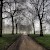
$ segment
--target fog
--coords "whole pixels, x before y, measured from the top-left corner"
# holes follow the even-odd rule
[[[32,25],[32,19],[34,17],[35,14],[34,14],[35,12],[33,12],[34,11],[34,8],[33,5],[30,4],[30,0],[15,0],[20,3],[19,4],[18,3],[16,5],[18,7],[18,5],[19,5],[19,9],[22,9],[22,8],[24,9],[25,8],[25,10],[19,13],[17,13],[18,15],[16,17],[14,17],[14,20],[17,19],[16,23],[18,23],[18,34],[19,32],[21,33],[22,32],[25,34],[27,31],[25,29],[29,30],[27,28],[28,28],[28,26],[31,27],[30,33],[33,33],[33,30],[34,30]],[[7,34],[12,32],[12,21],[11,18],[6,18],[6,19],[3,19],[3,33],[7,33]],[[43,30],[44,34],[50,34],[49,32],[50,32],[50,24],[49,24],[47,22],[45,24],[43,24],[43,27],[45,27],[43,28],[44,31]],[[38,33],[39,34],[39,31],[40,31],[40,25],[39,25],[39,20],[37,19],[34,20],[35,29],[36,33]],[[4,13],[2,15],[3,18],[7,17],[7,16],[10,17],[10,14]],[[10,12],[9,6],[6,5],[6,9],[7,11]],[[21,29],[24,28],[24,30],[20,30],[19,26],[20,27],[20,24],[23,25],[24,27],[21,28]],[[15,8],[14,6],[15,6],[15,4],[12,4],[12,7],[11,8],[13,11]],[[14,0],[3,0],[3,1],[7,1],[7,2],[13,2]],[[49,15],[50,16],[50,14],[47,14],[47,18],[50,19]],[[16,28],[14,28],[14,32],[16,32]],[[26,15],[23,17],[22,13]],[[19,19],[19,18],[23,18],[23,20]],[[14,23],[14,27],[15,27],[15,23]],[[48,8],[44,10],[47,10]],[[5,10],[3,9],[4,12]],[[26,9],[28,7],[28,9]],[[30,10],[28,11],[28,9]],[[31,13],[33,13],[33,15]],[[20,5],[20,4],[22,4]],[[29,12],[29,11],[31,11]],[[20,17],[18,18],[18,17]],[[22,5],[23,4],[23,5]],[[50,8],[50,7],[49,7]],[[31,12],[31,13],[30,13]],[[18,19],[17,18],[18,18]],[[15,22],[15,21],[14,21]],[[45,21],[44,21],[45,22]],[[30,26],[29,25],[30,25]],[[26,26],[27,26],[27,27]],[[26,27],[26,28],[25,28]]]

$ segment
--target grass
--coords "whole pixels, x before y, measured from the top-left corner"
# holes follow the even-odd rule
[[[47,35],[49,34],[42,36],[44,37],[37,36],[39,35],[32,35],[34,34],[30,35],[30,37],[34,38],[37,42],[41,44],[49,50],[50,50],[50,35]]]
[[[17,34],[13,35],[9,34],[6,34],[1,37],[0,38],[0,50],[4,50],[11,44],[17,39],[19,35]]]

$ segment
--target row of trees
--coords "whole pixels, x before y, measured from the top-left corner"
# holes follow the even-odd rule
[[[38,17],[40,24],[40,36],[43,36],[43,25],[42,27],[43,24],[44,19],[45,20],[47,16],[45,15],[49,12],[47,11],[50,10],[50,9],[47,9],[49,5],[50,5],[49,0],[31,0],[31,5],[32,3],[35,8],[36,13],[36,17]]]
[[[22,0],[20,2],[18,0],[16,1],[16,0],[13,0],[13,1],[6,1],[6,0],[0,1],[2,3],[0,4],[0,36],[2,36],[2,19],[11,18],[12,21],[12,34],[14,34],[14,17],[15,17],[21,14],[32,22],[33,28],[34,28],[34,34],[35,34],[35,26],[34,26],[34,20],[39,19],[39,23],[40,23],[40,36],[43,36],[43,26],[42,25],[43,25],[43,21],[45,21],[46,18],[46,15],[48,12],[49,9],[47,9],[49,5],[50,5],[49,0],[30,0],[30,2],[29,3],[31,4],[32,7],[34,8],[30,8],[27,5],[23,5],[23,3],[25,3],[25,1],[24,0]],[[32,14],[32,21],[29,19],[29,17],[26,17],[26,15],[25,15],[24,11],[27,10],[30,13]],[[19,18],[15,19],[16,31],[17,31],[17,23],[18,23],[17,20]],[[3,18],[1,14],[5,13],[5,14],[10,14]],[[23,20],[23,18],[20,18],[20,21]],[[25,7],[22,7],[22,6],[25,6]],[[1,11],[1,10],[3,10]],[[26,1],[27,1],[27,0]],[[19,4],[19,5],[18,5]],[[17,5],[18,5],[18,6]],[[22,5],[22,6],[21,6]],[[1,12],[2,12],[2,13]],[[17,32],[16,33],[17,33]]]

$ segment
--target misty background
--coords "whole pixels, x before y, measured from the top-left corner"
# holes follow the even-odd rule
[[[13,13],[13,10],[15,10],[15,9],[19,9],[19,10],[22,9],[21,12],[20,11],[18,11],[14,14],[14,18],[13,18],[14,20],[13,21],[14,21],[14,33],[16,33],[16,26],[15,26],[15,23],[17,23],[17,31],[18,33],[23,33],[23,34],[26,34],[26,33],[34,33],[33,29],[34,30],[33,25],[32,25],[32,19],[34,19],[33,23],[34,22],[34,25],[35,25],[35,31],[36,31],[36,34],[38,33],[38,34],[40,34],[40,24],[39,24],[39,20],[38,17],[35,17],[35,14],[36,12],[35,12],[35,9],[34,6],[31,4],[31,0],[16,0],[18,2],[16,3],[16,7],[15,6],[14,0],[3,0],[3,4],[4,2],[13,2],[11,3],[11,9],[12,11],[10,12],[10,8],[7,3],[6,3],[3,5],[3,8],[2,11],[5,11],[5,10],[11,13]],[[10,33],[11,34],[12,31],[12,21],[10,17],[10,14],[9,13],[6,13],[6,12],[2,13],[2,18],[3,18],[3,21],[2,21],[3,24],[2,24],[3,25],[2,29],[3,29],[2,32],[3,32],[3,34],[9,34]],[[44,21],[43,21],[43,32],[44,32],[44,34],[50,34],[50,22],[47,22],[50,21],[50,11],[48,11],[48,13],[45,16],[47,16],[47,18],[48,20],[46,21],[46,17],[45,18],[43,18]],[[48,6],[48,8],[45,9],[45,10],[48,10],[49,9],[50,10],[50,5]],[[48,0],[48,2],[46,4],[50,3],[50,0]],[[7,19],[6,17],[8,17]],[[16,15],[16,14],[18,14]],[[36,2],[36,1],[35,1]],[[44,20],[45,19],[45,20]],[[16,21],[15,21],[16,20]]]

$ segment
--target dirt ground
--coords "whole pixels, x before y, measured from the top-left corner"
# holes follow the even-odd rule
[[[46,50],[46,49],[42,47],[42,46],[38,44],[29,37],[26,35],[24,35],[22,36],[10,46],[7,50]]]

